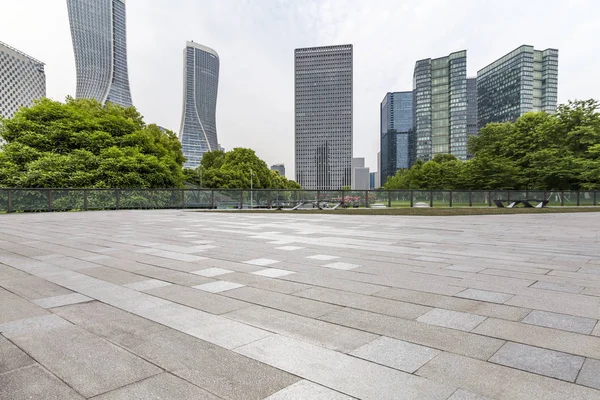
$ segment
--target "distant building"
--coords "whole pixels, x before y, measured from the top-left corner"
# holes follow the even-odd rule
[[[77,78],[76,98],[94,98],[103,104],[110,102],[126,107],[132,104],[128,74],[126,32],[126,7],[125,0],[67,0],[67,5],[76,64]]]
[[[478,125],[479,129],[492,122],[501,122],[514,121],[524,114],[530,111],[555,113],[557,106],[558,74],[558,50],[554,49],[541,50],[535,50],[533,46],[523,45],[479,71],[477,75],[478,110]]]
[[[477,77],[467,78],[467,137],[473,136],[478,134],[478,105],[477,92]]]
[[[182,118],[179,136],[186,161],[184,167],[193,169],[199,166],[204,153],[219,149],[216,126],[216,109],[220,63],[218,54],[212,49],[194,42],[187,42],[184,52],[184,92]]]
[[[415,66],[413,87],[414,97],[414,121],[415,141],[413,146],[416,158],[426,161],[431,160],[436,154],[452,154],[463,160],[467,158],[467,55],[467,51],[459,51],[444,57],[417,61]]]
[[[370,171],[368,167],[365,167],[365,158],[352,158],[352,165],[351,188],[353,190],[370,190]]]
[[[377,172],[371,172],[370,175],[370,189],[373,190],[378,188],[376,185],[376,178],[379,173]]]
[[[46,96],[46,80],[44,68],[44,63],[35,59],[8,45],[0,42],[0,117],[7,118],[12,118],[17,111],[22,107],[28,107],[32,105],[34,100],[42,98]],[[3,140],[0,137],[0,146]]]
[[[381,155],[380,182],[385,182],[387,178],[394,175],[398,169],[408,169],[411,165],[411,151],[410,147],[411,139],[410,137],[413,133],[413,91],[399,92],[387,93],[382,102],[380,108],[380,137]]]
[[[337,190],[351,183],[351,167],[353,136],[353,45],[340,45],[295,49],[295,152],[296,180],[304,189],[317,190]]]
[[[273,171],[275,171],[279,172],[280,175],[285,177],[285,165],[283,164],[274,164],[276,165],[272,165],[270,169]]]

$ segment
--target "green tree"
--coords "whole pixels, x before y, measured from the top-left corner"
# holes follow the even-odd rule
[[[8,142],[0,151],[0,186],[38,188],[42,187],[67,188],[89,187],[98,188],[162,188],[183,187],[182,165],[185,160],[181,151],[181,146],[175,134],[170,131],[163,132],[155,125],[146,125],[138,112],[133,107],[125,108],[109,103],[104,107],[96,100],[67,98],[66,104],[45,99],[38,101],[31,107],[22,109],[12,118],[1,121],[0,135]]]

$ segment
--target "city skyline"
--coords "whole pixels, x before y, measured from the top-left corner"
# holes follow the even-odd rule
[[[181,117],[181,43],[190,37],[219,49],[220,56],[232,61],[222,70],[217,119],[220,140],[225,148],[251,147],[269,163],[284,162],[293,174],[293,65],[290,55],[294,48],[352,42],[355,56],[355,107],[354,128],[354,154],[365,155],[367,165],[376,170],[376,154],[379,148],[379,104],[385,92],[410,90],[414,60],[448,53],[464,48],[469,52],[468,76],[472,75],[510,50],[524,43],[531,43],[542,49],[556,46],[561,52],[559,104],[571,99],[598,97],[600,83],[591,80],[597,64],[598,44],[581,41],[580,37],[593,37],[598,30],[593,17],[600,11],[600,6],[591,1],[578,1],[576,7],[557,2],[534,1],[525,3],[509,1],[494,5],[493,10],[477,1],[467,1],[458,9],[449,1],[436,3],[435,7],[410,2],[398,7],[395,1],[383,1],[369,6],[354,0],[342,8],[329,1],[308,1],[298,5],[278,0],[265,7],[235,2],[183,1],[175,5],[159,0],[147,1],[127,0],[128,45],[131,88],[136,106],[147,120],[177,132]],[[63,102],[65,95],[75,95],[75,66],[66,7],[62,1],[10,2],[3,6],[3,12],[10,17],[0,27],[0,39],[46,62],[49,97]],[[409,43],[394,34],[391,21],[403,20],[417,39]],[[505,30],[508,18],[520,29]],[[425,20],[435,24],[436,30],[428,30]],[[525,16],[533,13],[541,17],[534,19]],[[577,21],[577,24],[564,24],[565,20]],[[444,40],[440,40],[438,32],[444,32]],[[218,15],[230,15],[226,21]]]
[[[67,0],[67,5],[76,69],[76,98],[94,98],[103,104],[110,102],[126,107],[133,105],[129,81],[127,58],[127,41],[126,8],[125,0]]]

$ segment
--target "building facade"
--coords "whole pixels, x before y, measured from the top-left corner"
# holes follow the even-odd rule
[[[381,155],[380,182],[385,183],[388,177],[395,175],[397,169],[410,169],[412,156],[411,143],[413,132],[413,91],[399,92],[387,93],[382,102],[380,108],[380,143]]]
[[[125,0],[67,0],[68,11],[76,65],[77,79],[76,98],[94,98],[103,104],[109,102],[127,107],[132,105],[128,74],[126,32],[126,9]]]
[[[467,79],[467,136],[469,137],[478,134],[478,109],[477,86],[477,77],[471,77]],[[471,154],[468,154],[469,159]]]
[[[270,169],[273,171],[277,171],[280,175],[285,177],[285,165],[283,164],[274,164],[276,165],[272,165]]]
[[[477,75],[478,109],[478,125],[479,129],[492,122],[512,122],[529,111],[555,113],[557,106],[558,76],[558,50],[554,49],[541,50],[535,50],[533,46],[523,45],[479,71]]]
[[[414,132],[415,138],[413,146],[416,159],[431,160],[436,154],[452,154],[463,160],[467,158],[467,51],[452,52],[449,56],[433,59],[425,59],[416,62],[413,79],[414,107]]]
[[[351,184],[351,170],[353,135],[353,45],[339,45],[320,47],[295,49],[295,152],[296,180],[304,189],[321,190],[336,190]]]
[[[182,144],[182,150],[186,160],[184,168],[195,168],[199,166],[204,153],[221,149],[218,142],[216,126],[216,110],[220,62],[218,54],[212,49],[194,42],[188,42],[184,51],[184,86],[182,119],[179,137]]]
[[[46,78],[43,63],[8,45],[0,42],[0,117],[7,118],[12,118],[17,111],[22,107],[27,107],[32,105],[34,100],[42,98],[46,96]],[[2,143],[2,138],[0,138],[0,146]]]

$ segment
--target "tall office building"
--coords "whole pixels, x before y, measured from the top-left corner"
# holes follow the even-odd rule
[[[274,164],[276,165],[272,165],[270,169],[273,171],[277,171],[281,176],[285,177],[285,165],[283,164]]]
[[[501,122],[514,121],[522,115],[530,111],[554,113],[557,107],[558,70],[558,49],[548,49],[543,51],[535,50],[533,46],[523,45],[479,71],[477,75],[478,107],[478,125],[479,129],[492,122]]]
[[[94,98],[103,104],[109,102],[127,107],[132,105],[128,75],[126,33],[126,9],[125,0],[67,0],[68,11],[76,65],[77,79],[76,98]]]
[[[401,92],[387,93],[381,104],[380,111],[380,135],[381,157],[380,182],[385,183],[388,177],[395,175],[397,169],[408,169],[411,165],[411,151],[410,146],[413,129],[413,91]]]
[[[188,42],[184,51],[184,87],[182,121],[179,138],[182,144],[183,155],[187,158],[184,168],[195,168],[199,166],[203,154],[207,152],[221,149],[218,143],[216,127],[216,108],[218,88],[220,62],[218,54],[212,49],[194,42]]]
[[[477,87],[477,77],[471,77],[467,79],[467,133],[468,137],[478,134],[478,110]]]
[[[46,80],[43,63],[4,43],[0,42],[0,117],[7,118],[12,118],[15,113],[22,107],[27,107],[32,105],[34,100],[42,98],[46,96]],[[0,137],[0,146],[3,140]]]
[[[414,100],[414,122],[415,138],[414,149],[416,158],[428,161],[438,154],[452,154],[463,160],[467,158],[467,55],[466,51],[453,52],[449,56],[433,59],[425,59],[416,62],[413,84]]]
[[[295,150],[296,180],[304,189],[335,190],[351,184],[351,170],[353,135],[353,45],[333,46],[295,49]]]

